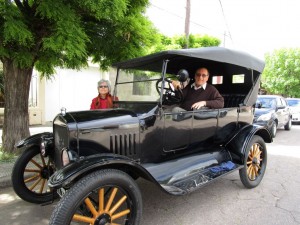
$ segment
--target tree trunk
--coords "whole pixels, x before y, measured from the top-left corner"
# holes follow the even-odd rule
[[[2,138],[3,147],[3,151],[9,153],[17,153],[15,146],[19,141],[26,137],[30,136],[29,129],[29,121],[28,104],[30,84],[32,75],[33,68],[29,68],[23,69],[17,68],[10,59],[3,60],[4,84],[5,101],[4,114],[4,120]]]

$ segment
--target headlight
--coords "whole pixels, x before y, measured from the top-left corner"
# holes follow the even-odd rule
[[[40,144],[40,151],[42,155],[42,156],[46,157],[47,155],[46,154],[45,141],[42,141]]]
[[[267,121],[271,119],[272,115],[272,113],[266,113],[268,114],[264,114],[258,117],[257,121]]]
[[[62,151],[62,153],[61,157],[63,166],[65,166],[69,164],[70,162],[69,153],[68,155],[68,151],[65,147]]]
[[[61,158],[63,166],[65,166],[69,164],[71,162],[73,162],[80,157],[78,155],[75,151],[71,150],[67,149],[69,148],[63,148],[62,151]]]

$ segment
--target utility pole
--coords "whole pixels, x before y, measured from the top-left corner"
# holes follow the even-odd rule
[[[189,48],[189,36],[190,20],[190,0],[186,0],[186,10],[185,25],[185,31],[186,41],[186,45],[185,47],[186,49]]]

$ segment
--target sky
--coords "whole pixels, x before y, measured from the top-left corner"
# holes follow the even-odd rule
[[[264,59],[265,53],[272,53],[275,49],[284,48],[300,48],[300,0],[191,0],[190,33],[195,34],[208,34],[219,38],[222,42],[220,46],[241,50],[249,53],[259,58]],[[150,0],[150,5],[146,13],[148,17],[159,30],[161,32],[166,35],[171,36],[178,34],[184,34],[184,30],[186,7],[186,0]]]

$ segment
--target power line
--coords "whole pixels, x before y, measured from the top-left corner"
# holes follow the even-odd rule
[[[221,0],[219,0],[219,1],[221,8],[223,17],[227,30],[229,34],[229,38],[231,39],[232,43],[233,41],[229,27],[226,19],[224,11]],[[226,37],[226,34],[225,35]]]
[[[210,31],[219,33],[226,36],[230,37],[231,41],[232,39],[230,34],[230,36],[226,34],[223,33],[223,31],[212,29],[203,25],[200,24],[191,20],[190,19],[190,23],[192,23],[192,24]],[[154,3],[151,3],[149,4],[156,8],[169,14],[179,18],[183,20],[185,20],[185,17],[184,17],[172,12],[158,6],[153,4]]]

